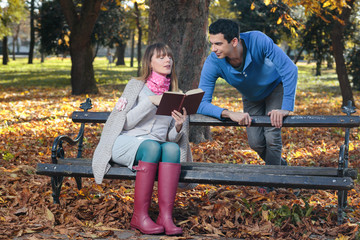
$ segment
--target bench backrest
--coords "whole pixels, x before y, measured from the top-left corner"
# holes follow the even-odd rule
[[[291,115],[284,118],[283,127],[338,127],[351,128],[360,126],[360,116],[332,115]],[[73,111],[72,118],[73,122],[82,123],[105,123],[107,119],[111,112],[93,112]],[[215,118],[199,114],[190,115],[190,125],[217,126],[239,126],[239,124],[228,119],[222,121]],[[252,116],[252,122],[251,126],[258,127],[271,127],[270,118],[267,116]]]

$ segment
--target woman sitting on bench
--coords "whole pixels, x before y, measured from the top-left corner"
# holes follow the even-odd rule
[[[109,161],[111,160],[116,163],[127,166],[137,171],[135,184],[134,211],[131,223],[132,229],[137,229],[146,234],[159,234],[164,232],[168,235],[182,235],[182,229],[173,223],[172,213],[181,169],[180,161],[192,161],[187,134],[188,124],[186,110],[183,109],[184,114],[174,110],[171,116],[156,115],[156,110],[162,95],[167,90],[178,91],[178,82],[176,77],[172,51],[168,46],[162,43],[157,43],[147,47],[142,62],[142,72],[140,78],[130,80],[123,93],[109,117],[104,127],[100,141],[95,151],[92,164],[95,180],[99,185],[110,166]],[[148,214],[152,196],[154,181],[158,169],[158,180],[159,214],[156,223],[151,220]]]

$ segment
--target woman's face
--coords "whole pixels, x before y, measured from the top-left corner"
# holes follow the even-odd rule
[[[172,58],[170,56],[162,54],[159,54],[155,51],[151,59],[151,61],[150,65],[153,71],[164,76],[171,74],[171,73],[173,62]]]

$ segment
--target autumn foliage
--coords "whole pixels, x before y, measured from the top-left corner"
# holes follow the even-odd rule
[[[83,189],[79,191],[73,178],[66,178],[63,185],[59,206],[52,203],[50,177],[36,175],[36,164],[50,162],[52,140],[61,133],[76,137],[79,125],[72,123],[70,116],[87,97],[91,97],[94,104],[92,111],[108,111],[112,109],[121,92],[107,87],[100,87],[101,95],[79,96],[71,96],[70,88],[27,87],[5,88],[0,85],[0,217],[0,238],[7,239],[31,234],[36,239],[47,238],[43,235],[63,234],[71,239],[82,238],[113,237],[114,231],[125,229],[130,230],[130,222],[133,206],[134,189],[132,181],[106,180],[100,185],[96,185],[93,179],[83,179]],[[220,237],[254,239],[266,238],[271,239],[308,239],[312,237],[327,237],[333,239],[359,239],[360,210],[359,185],[357,181],[355,189],[349,192],[349,206],[344,224],[337,226],[337,197],[335,191],[311,190],[302,190],[297,198],[291,189],[279,189],[264,195],[259,193],[255,187],[210,185],[200,185],[192,190],[178,193],[174,210],[175,222],[185,230],[184,239],[197,235],[213,238]],[[333,128],[283,128],[283,157],[287,159],[290,165],[313,166],[337,166],[339,146],[343,143],[344,130]],[[194,161],[201,162],[264,164],[248,146],[245,129],[241,127],[212,127],[213,140],[192,145]],[[296,115],[341,115],[341,95],[321,91],[303,90],[297,92]],[[242,109],[241,96],[236,94],[224,83],[216,88],[217,94],[216,103],[233,110]],[[103,126],[93,124],[86,128],[83,157],[91,158]],[[350,166],[359,169],[359,154],[360,134],[359,129],[352,129],[350,139]],[[65,145],[67,157],[75,156],[76,149]],[[153,204],[150,212],[153,219],[158,215],[157,204]],[[157,202],[157,194],[153,195],[153,201]]]

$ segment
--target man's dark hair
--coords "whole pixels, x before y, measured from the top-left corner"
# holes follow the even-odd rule
[[[209,27],[209,33],[213,35],[220,34],[220,33],[223,34],[225,39],[230,43],[233,38],[235,38],[239,39],[240,30],[239,26],[236,22],[229,19],[218,19],[218,20],[212,23]]]

